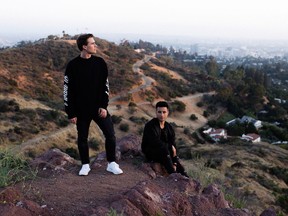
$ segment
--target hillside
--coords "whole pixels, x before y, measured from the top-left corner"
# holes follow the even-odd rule
[[[167,99],[172,105],[176,100],[185,104],[185,111],[177,111],[177,106],[173,106],[173,110],[168,120],[174,124],[177,135],[177,143],[180,156],[185,159],[185,163],[192,178],[199,179],[204,186],[212,182],[219,183],[234,206],[241,208],[246,208],[258,215],[268,207],[274,206],[278,212],[286,212],[284,207],[287,202],[287,151],[276,146],[272,146],[266,143],[255,144],[245,143],[235,140],[230,141],[224,144],[200,144],[192,137],[192,133],[227,110],[218,105],[216,111],[208,117],[202,114],[208,109],[206,105],[199,107],[198,103],[203,101],[205,95],[214,95],[216,89],[222,83],[215,78],[202,74],[197,70],[171,63],[169,59],[158,58],[150,53],[144,56],[125,46],[119,46],[104,40],[96,39],[99,49],[99,55],[107,60],[110,74],[110,86],[112,93],[110,99],[109,112],[119,121],[115,121],[116,136],[118,140],[128,134],[141,135],[144,123],[155,115],[155,103],[161,99]],[[62,83],[65,66],[68,60],[78,54],[74,41],[64,41],[42,40],[35,43],[22,44],[21,46],[0,51],[0,148],[12,147],[13,152],[20,152],[30,159],[35,158],[53,147],[72,155],[77,159],[76,134],[76,129],[74,125],[69,124],[63,111],[62,98]],[[96,126],[92,123],[90,135],[92,158],[104,149],[103,136]],[[64,182],[73,186],[73,181],[68,178],[76,179],[76,171],[79,167],[72,167],[71,173],[66,176],[57,176],[55,181]],[[130,186],[148,177],[141,173],[139,178],[134,178]],[[123,161],[124,167],[131,172],[132,161]],[[190,120],[191,113],[197,116],[197,120]],[[59,197],[59,202],[68,202],[64,198]],[[35,186],[42,183],[36,181]]]

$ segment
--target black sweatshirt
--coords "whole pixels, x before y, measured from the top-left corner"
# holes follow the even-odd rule
[[[174,130],[171,125],[167,122],[166,121],[164,127],[167,133],[167,138],[168,142],[163,141],[162,137],[161,136],[161,130],[159,120],[156,118],[154,118],[145,124],[142,140],[141,148],[143,153],[148,155],[150,151],[151,152],[155,151],[155,149],[162,150],[167,148],[169,151],[172,147],[172,144],[176,149],[175,140],[175,134]]]
[[[109,100],[109,91],[108,72],[107,65],[103,59],[92,55],[89,59],[84,59],[79,56],[75,58],[69,62],[66,68],[64,79],[64,100],[65,110],[67,114],[69,119],[80,116],[90,116],[98,112],[98,109],[101,108],[107,109],[108,104]]]

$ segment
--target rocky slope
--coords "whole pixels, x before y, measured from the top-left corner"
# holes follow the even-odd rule
[[[78,176],[79,163],[67,155],[57,149],[53,149],[45,153],[31,162],[31,165],[38,168],[39,172],[36,178],[30,181],[23,182],[17,185],[1,190],[0,195],[0,209],[1,215],[6,216],[16,215],[27,216],[42,215],[47,216],[56,215],[60,216],[71,215],[94,215],[92,216],[115,215],[140,216],[161,215],[174,216],[178,215],[197,216],[206,216],[210,215],[221,216],[231,215],[244,216],[250,216],[255,215],[247,209],[238,209],[232,208],[229,202],[225,200],[224,195],[217,185],[212,184],[204,188],[193,176],[189,179],[178,174],[174,174],[167,176],[158,170],[154,170],[150,164],[144,163],[140,151],[140,138],[134,135],[130,135],[118,141],[117,146],[117,154],[119,163],[124,170],[124,174],[117,176],[111,174],[105,171],[106,165],[104,151],[94,160],[91,173],[87,176]],[[267,209],[260,216],[276,216],[276,213],[271,209]]]

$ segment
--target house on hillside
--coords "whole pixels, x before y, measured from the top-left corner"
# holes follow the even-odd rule
[[[262,127],[262,122],[259,120],[255,120],[254,118],[247,116],[243,116],[241,119],[237,118],[227,122],[226,125],[232,125],[236,123],[237,121],[241,123],[242,124],[247,123],[251,123],[256,127],[254,128],[258,129]]]
[[[219,129],[210,128],[204,131],[203,132],[203,133],[208,135],[210,138],[216,142],[220,141],[222,139],[227,139],[227,131],[225,129],[221,128]]]
[[[255,120],[254,118],[247,116],[243,116],[240,120],[241,123],[251,123],[256,127],[254,128],[258,129],[262,127],[262,122],[259,120]]]
[[[260,135],[253,133],[249,133],[251,134],[243,134],[241,137],[242,140],[251,141],[252,143],[256,143],[261,141],[261,139]]]

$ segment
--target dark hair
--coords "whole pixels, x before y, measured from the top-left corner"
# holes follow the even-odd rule
[[[95,36],[92,35],[94,34],[90,34],[90,33],[88,34],[84,34],[80,35],[77,39],[77,45],[79,50],[81,51],[83,50],[83,46],[88,44],[87,39]]]
[[[157,101],[156,108],[157,109],[159,107],[166,107],[169,111],[169,106],[167,102],[165,101],[159,101],[158,103]]]

